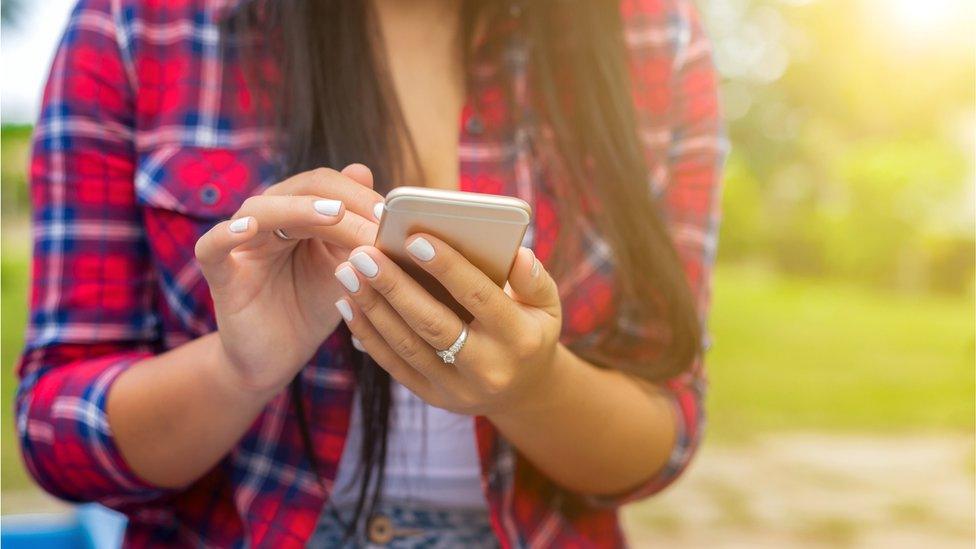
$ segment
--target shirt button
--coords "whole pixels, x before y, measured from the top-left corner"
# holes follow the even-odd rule
[[[218,202],[220,198],[220,192],[218,188],[212,184],[208,184],[203,186],[199,193],[199,196],[202,203],[208,206],[212,206]]]
[[[393,540],[394,536],[392,521],[387,516],[381,515],[375,515],[370,520],[367,528],[369,540],[373,543],[384,545]]]
[[[482,120],[479,116],[475,115],[471,115],[467,120],[465,124],[465,128],[468,133],[478,135],[476,134],[481,134],[484,130],[484,124]]]

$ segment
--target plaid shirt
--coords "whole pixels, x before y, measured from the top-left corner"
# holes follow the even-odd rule
[[[194,242],[217,221],[230,217],[244,199],[274,182],[278,163],[258,114],[268,106],[248,93],[240,62],[220,47],[219,22],[236,0],[139,1],[135,0],[82,0],[74,11],[53,64],[35,134],[30,176],[34,215],[34,254],[30,320],[16,405],[21,444],[30,472],[47,491],[71,501],[98,501],[128,514],[127,541],[132,545],[299,547],[310,536],[328,497],[346,436],[354,385],[349,334],[343,327],[330,336],[304,371],[304,406],[312,421],[312,438],[326,481],[323,487],[309,468],[287,391],[271,401],[238,443],[214,469],[183,491],[162,490],[137,477],[118,452],[106,414],[106,396],[117,376],[135,363],[215,330],[212,301],[193,254]],[[622,0],[622,10],[640,128],[650,168],[649,186],[658,199],[704,319],[708,298],[708,277],[715,251],[719,176],[725,147],[718,118],[716,77],[697,15],[689,0]],[[561,222],[578,233],[580,260],[560,284],[565,314],[564,343],[578,343],[610,321],[630,330],[636,342],[620,349],[620,360],[646,360],[655,353],[648,330],[613,308],[613,264],[606,244],[594,227],[557,218],[549,190],[560,181],[542,169],[533,145],[543,134],[513,111],[530,108],[524,55],[505,55],[513,71],[498,71],[486,57],[472,74],[473,85],[462,114],[460,147],[461,189],[519,196],[533,205],[536,216],[527,241],[546,262]],[[652,494],[674,480],[687,465],[701,435],[704,380],[698,363],[688,373],[663,385],[676,408],[677,443],[666,468],[644,486],[620,498],[592,498],[561,491],[514,450],[482,416],[475,419],[484,485],[494,530],[504,547],[623,545],[615,507],[622,502]],[[518,28],[518,12],[513,10],[509,27]]]

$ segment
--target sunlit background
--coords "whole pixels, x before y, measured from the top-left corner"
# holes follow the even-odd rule
[[[714,43],[733,148],[725,181],[724,216],[711,326],[715,344],[708,358],[711,382],[708,443],[687,477],[662,496],[627,509],[627,527],[637,546],[684,547],[973,547],[974,528],[974,330],[974,232],[976,120],[976,3],[969,0],[706,0],[699,3]],[[50,53],[72,1],[21,3],[16,13],[4,1],[2,112],[3,116],[2,511],[8,513],[63,509],[33,488],[21,467],[12,432],[13,369],[22,338],[28,277],[27,205],[24,173],[27,140]]]

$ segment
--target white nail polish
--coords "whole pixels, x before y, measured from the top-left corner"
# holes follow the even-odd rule
[[[407,246],[407,249],[413,256],[422,261],[429,261],[433,259],[435,255],[435,251],[431,243],[422,237],[418,237]]]
[[[361,341],[357,338],[353,336],[352,335],[351,340],[352,344],[354,348],[361,352],[366,352],[366,351]]]
[[[344,320],[348,322],[352,321],[353,313],[350,305],[348,301],[344,299],[340,299],[335,302],[335,306],[340,313]]]
[[[385,205],[383,202],[375,203],[373,210],[374,216],[378,222],[381,219],[384,212]]]
[[[245,232],[248,228],[251,217],[245,217],[234,220],[229,226],[229,230],[233,233],[241,233]]]
[[[335,276],[348,291],[354,293],[358,291],[360,286],[358,278],[353,270],[349,266],[344,266],[335,272]]]
[[[330,216],[337,216],[342,206],[342,202],[337,200],[321,199],[323,200],[318,200],[313,203],[313,209],[320,214]]]
[[[374,260],[369,255],[364,252],[358,252],[349,258],[349,260],[357,270],[369,278],[374,278],[378,273],[378,267]]]

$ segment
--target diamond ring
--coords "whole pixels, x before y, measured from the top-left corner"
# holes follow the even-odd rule
[[[451,364],[455,363],[456,354],[462,349],[466,341],[468,334],[468,328],[466,324],[462,323],[462,328],[460,333],[455,341],[448,349],[444,350],[436,351],[436,353],[442,360],[446,364]]]

